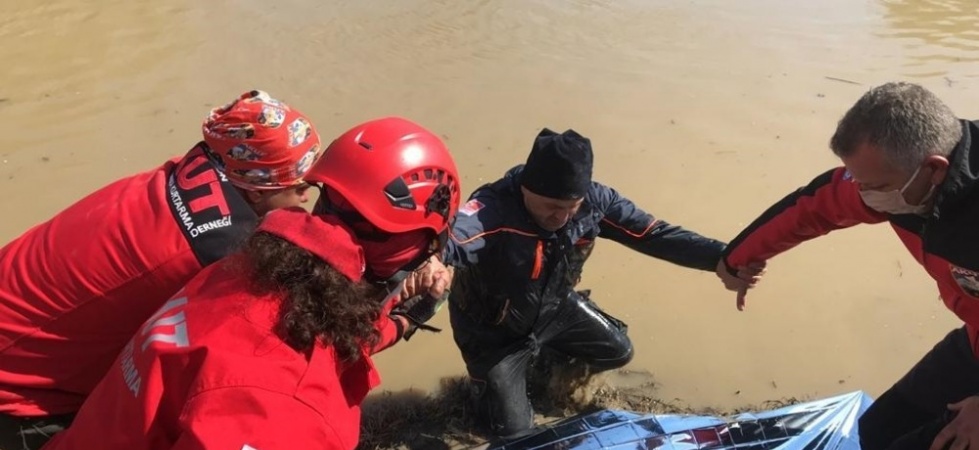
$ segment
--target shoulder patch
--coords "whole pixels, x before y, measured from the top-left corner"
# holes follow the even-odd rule
[[[478,200],[474,199],[470,200],[461,207],[460,207],[458,212],[467,216],[471,216],[475,214],[485,206],[485,205]]]
[[[953,278],[963,291],[968,295],[975,297],[979,297],[979,274],[975,271],[970,270],[950,264],[950,271]]]

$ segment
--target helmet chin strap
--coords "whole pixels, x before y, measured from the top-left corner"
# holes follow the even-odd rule
[[[383,285],[385,290],[385,297],[382,303],[382,309],[388,305],[393,299],[398,298],[403,287],[403,283],[411,273],[410,271],[400,270],[391,277],[386,280],[381,280],[376,283]]]

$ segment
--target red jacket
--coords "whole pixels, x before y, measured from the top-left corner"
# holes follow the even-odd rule
[[[89,195],[0,249],[0,412],[24,417],[75,412],[140,325],[204,266],[224,256],[253,229],[258,217],[198,147],[182,158],[171,160],[154,170],[121,179]]]
[[[297,352],[272,331],[279,317],[280,299],[271,296],[254,297],[242,288],[248,283],[235,270],[232,264],[218,263],[204,270],[145,323],[89,398],[68,430],[57,434],[43,450],[88,449],[112,450],[175,449],[283,450],[306,449],[353,449],[359,440],[360,402],[380,381],[367,352],[353,365],[339,362],[333,348],[316,344],[310,352]],[[397,327],[385,314],[380,325],[382,348],[394,342],[399,336]]]
[[[804,241],[838,229],[862,223],[889,222],[905,246],[936,282],[945,305],[965,322],[975,354],[979,357],[979,249],[979,163],[979,142],[972,139],[979,138],[979,124],[962,121],[964,136],[950,156],[950,166],[946,179],[937,190],[934,211],[927,218],[911,214],[893,215],[879,213],[865,206],[859,195],[859,186],[852,181],[844,168],[837,168],[818,177],[807,186],[787,196],[766,211],[729,244],[725,252],[725,261],[730,269],[754,261],[764,261]]]

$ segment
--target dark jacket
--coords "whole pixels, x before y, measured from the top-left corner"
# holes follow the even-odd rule
[[[517,166],[496,182],[479,187],[460,210],[453,227],[445,257],[446,264],[457,267],[450,299],[450,309],[463,312],[475,324],[503,326],[516,335],[527,335],[540,318],[546,317],[560,299],[571,291],[580,278],[584,263],[597,237],[611,239],[642,253],[687,267],[710,271],[714,270],[724,247],[723,243],[659,220],[640,209],[613,189],[598,183],[593,183],[578,212],[563,228],[555,232],[544,231],[534,223],[524,206],[519,180],[523,166]]]

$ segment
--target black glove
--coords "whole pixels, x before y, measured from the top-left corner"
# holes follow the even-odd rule
[[[434,332],[441,332],[441,329],[426,324],[439,310],[449,296],[449,292],[447,290],[440,298],[436,298],[429,293],[412,297],[406,300],[399,305],[392,311],[391,315],[398,315],[406,318],[409,324],[403,335],[405,340],[409,340],[418,329]]]

